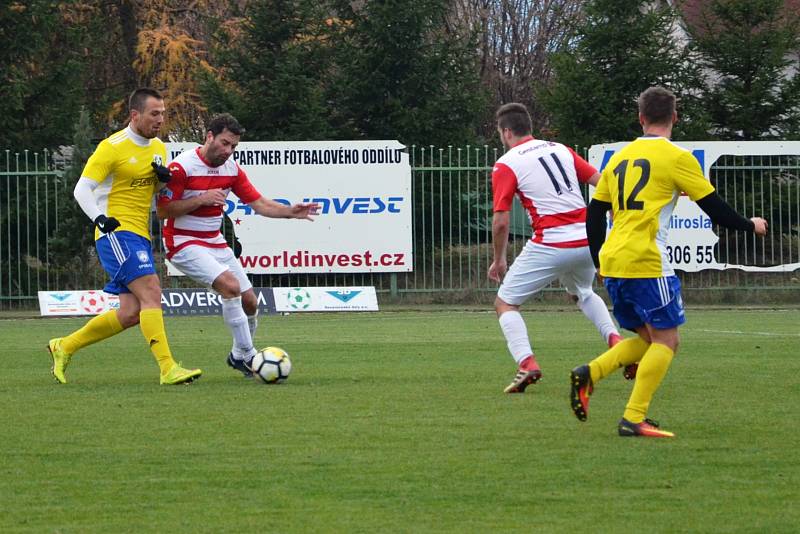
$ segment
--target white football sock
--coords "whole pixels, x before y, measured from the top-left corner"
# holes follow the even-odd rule
[[[233,345],[232,352],[234,358],[239,360],[248,359],[255,353],[249,328],[247,317],[241,305],[241,296],[229,299],[221,298],[222,315],[225,323],[231,332],[233,337]]]
[[[578,306],[584,314],[595,326],[601,334],[606,343],[610,334],[619,334],[614,324],[604,301],[596,293],[591,293],[591,295],[583,300],[578,300]]]
[[[253,315],[247,315],[248,326],[250,333],[251,340],[255,348],[255,333],[258,326],[258,318],[259,312],[257,308]],[[233,352],[235,348],[235,343],[231,350]]]
[[[250,334],[254,344],[255,341],[255,333],[258,326],[258,318],[259,312],[257,308],[253,315],[248,315],[247,317]]]
[[[506,311],[499,318],[499,322],[504,335],[506,339],[508,348],[512,356],[518,364],[533,353],[529,340],[526,326],[521,314],[517,311]]]

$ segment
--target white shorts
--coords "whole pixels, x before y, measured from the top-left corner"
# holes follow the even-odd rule
[[[506,274],[498,291],[498,297],[509,305],[519,305],[557,279],[572,294],[583,300],[593,293],[592,286],[596,271],[592,261],[588,246],[575,248],[557,248],[535,243],[529,240]]]
[[[191,278],[210,287],[214,280],[227,270],[231,271],[237,279],[242,293],[253,287],[239,261],[235,257],[230,247],[220,248],[213,248],[195,245],[190,245],[174,254],[170,260],[171,264]]]

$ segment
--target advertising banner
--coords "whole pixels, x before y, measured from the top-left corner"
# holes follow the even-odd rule
[[[376,291],[371,285],[363,287],[265,288],[261,287],[253,288],[257,298],[260,313],[273,314],[280,312],[323,311],[378,311]],[[119,297],[99,290],[78,290],[74,291],[47,292],[43,291],[38,292],[41,316],[63,316],[96,315],[108,310],[119,308]],[[163,289],[161,299],[162,309],[165,316],[188,316],[221,315],[220,296],[206,288],[186,288],[184,289]]]
[[[99,290],[75,290],[73,291],[39,291],[38,296],[41,316],[61,316],[96,315],[110,309],[119,309],[119,296],[109,294]]]
[[[207,315],[222,315],[219,295],[209,290],[202,288],[188,288],[186,289],[163,289],[161,298],[162,308],[165,316],[180,315],[188,316]],[[275,314],[275,307],[271,288],[253,288],[257,298],[259,313]]]
[[[398,141],[254,142],[241,142],[232,156],[247,174],[249,179],[264,197],[289,205],[301,202],[317,202],[321,207],[315,222],[266,218],[258,215],[231,193],[225,210],[242,245],[241,262],[246,272],[256,274],[301,273],[399,272],[412,270],[412,227],[411,172],[408,155]],[[182,152],[198,147],[193,143],[169,143],[167,147],[170,160]],[[181,274],[168,265],[170,275]]]
[[[719,263],[715,256],[715,247],[719,237],[714,233],[711,219],[692,201],[684,195],[678,199],[670,224],[667,247],[667,254],[674,269],[691,272],[707,269],[739,269],[747,271],[772,272],[790,272],[800,268],[800,263],[764,267],[723,263]],[[676,142],[675,144],[692,152],[708,180],[711,167],[722,155],[793,155],[800,154],[800,142],[752,141],[754,142]],[[628,142],[594,145],[589,149],[589,162],[602,171],[614,153],[626,146]]]
[[[278,312],[345,311],[378,311],[378,304],[375,289],[371,285],[362,287],[310,287],[274,288],[275,307]]]

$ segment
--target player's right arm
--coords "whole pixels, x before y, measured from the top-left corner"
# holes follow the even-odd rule
[[[167,194],[160,193],[156,208],[158,219],[175,218],[190,213],[203,206],[214,206],[212,205],[224,206],[227,195],[222,189],[209,189],[201,194],[187,199],[170,200]]]
[[[112,171],[115,154],[113,146],[105,139],[90,157],[74,189],[73,194],[80,207],[102,233],[111,233],[121,225],[115,217],[107,217],[98,206],[94,191],[99,185],[108,178]]]
[[[174,218],[190,213],[203,206],[224,206],[227,193],[221,189],[209,189],[198,195],[183,199],[182,195],[188,181],[188,177],[183,167],[176,162],[172,162],[169,167],[171,178],[166,187],[162,188],[159,194],[156,209],[157,217],[161,219]]]
[[[493,252],[493,261],[488,270],[487,274],[488,278],[496,282],[501,282],[508,268],[507,259],[507,248],[510,225],[510,214],[518,182],[515,174],[511,168],[499,162],[494,165],[492,176],[493,204],[492,236]]]
[[[599,253],[606,239],[607,221],[606,215],[613,207],[611,200],[610,192],[608,188],[608,178],[607,174],[609,167],[608,165],[602,175],[598,179],[593,197],[587,208],[586,221],[586,232],[591,256],[596,269],[599,269]]]
[[[507,246],[509,233],[510,219],[510,211],[495,211],[493,217],[492,225],[493,247],[493,261],[488,270],[487,274],[490,279],[496,282],[501,282],[508,268],[507,261]]]

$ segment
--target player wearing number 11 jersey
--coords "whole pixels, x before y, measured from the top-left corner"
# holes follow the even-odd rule
[[[494,165],[492,176],[494,216],[492,224],[494,257],[488,271],[488,278],[501,283],[494,306],[510,353],[519,366],[515,377],[505,389],[505,393],[522,393],[528,385],[537,382],[542,375],[527,334],[527,328],[518,309],[528,298],[556,280],[564,286],[611,347],[620,339],[605,303],[592,289],[595,273],[588,247],[585,226],[586,204],[580,187],[581,183],[596,184],[599,176],[595,168],[563,144],[533,138],[530,115],[523,104],[509,103],[499,107],[496,116],[498,133],[508,150]],[[519,198],[533,228],[533,235],[508,270],[506,260],[511,206],[515,196]]]
[[[669,263],[666,249],[669,221],[678,198],[683,191],[706,212],[714,223],[733,229],[765,235],[767,226],[766,221],[758,217],[747,219],[734,212],[715,192],[713,187],[705,178],[699,164],[690,152],[675,145],[669,140],[677,116],[674,95],[663,87],[651,87],[639,96],[639,118],[644,134],[614,155],[605,167],[587,212],[587,235],[594,262],[602,276],[612,302],[614,314],[621,327],[637,332],[639,337],[628,338],[589,363],[575,368],[571,374],[571,404],[576,417],[583,422],[587,417],[589,396],[597,382],[619,368],[638,362],[639,366],[633,390],[618,428],[619,436],[674,437],[672,433],[659,429],[656,423],[646,418],[651,399],[668,369],[679,342],[678,328],[685,320],[679,281]],[[613,226],[606,242],[606,212],[611,210]]]

